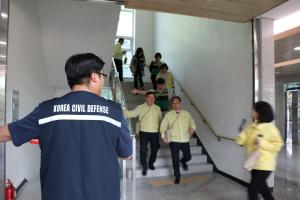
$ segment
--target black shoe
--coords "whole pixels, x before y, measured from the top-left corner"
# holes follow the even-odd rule
[[[149,169],[151,170],[155,170],[155,168],[153,164],[149,164]]]
[[[145,176],[147,175],[147,169],[145,168],[143,168],[142,175]]]
[[[186,162],[183,162],[181,161],[183,169],[186,171],[190,170],[189,169],[189,168]]]
[[[175,178],[174,183],[175,184],[180,184],[180,178]]]

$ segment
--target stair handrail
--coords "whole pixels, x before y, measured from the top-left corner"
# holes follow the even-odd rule
[[[218,135],[207,120],[204,115],[200,110],[195,104],[192,99],[185,90],[180,83],[176,77],[174,79],[178,86],[179,86],[180,90],[187,98],[191,105],[196,111],[200,116],[201,117],[204,124],[206,124],[206,125],[212,134],[216,137],[218,141],[225,140],[235,141],[235,139],[225,136]]]
[[[112,68],[109,76],[111,89],[112,90],[113,100],[121,104],[122,108],[122,109],[127,110],[127,105],[125,99],[125,97],[121,83],[119,79],[119,75],[117,71],[116,65],[113,57],[112,59]],[[126,119],[128,124],[128,126],[132,140],[133,151],[132,158],[132,175],[128,174],[128,178],[129,177],[131,176],[132,180],[136,181],[136,138],[134,133],[131,119]],[[123,180],[126,180],[127,176],[126,174],[127,174],[126,166],[127,160],[123,160]],[[116,97],[117,95],[116,89],[118,88],[120,89],[121,101],[120,103]]]

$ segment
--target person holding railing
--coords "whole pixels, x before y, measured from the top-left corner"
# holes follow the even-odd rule
[[[140,162],[143,169],[142,174],[146,177],[148,168],[148,166],[150,170],[155,170],[154,164],[156,160],[159,147],[160,147],[159,142],[159,126],[161,121],[162,115],[160,108],[154,104],[155,98],[155,92],[150,91],[145,94],[145,103],[138,106],[133,110],[124,112],[127,118],[133,118],[138,117],[138,122],[136,128],[136,134],[140,134]],[[150,157],[147,163],[147,147],[149,142],[150,144],[151,152]]]
[[[170,143],[170,146],[175,179],[173,184],[179,184],[180,182],[181,175],[180,173],[179,162],[182,164],[184,170],[188,172],[189,166],[188,168],[187,162],[191,160],[190,143],[189,145],[190,138],[194,133],[196,129],[196,124],[190,113],[182,109],[181,108],[181,98],[178,96],[173,96],[171,99],[171,104],[172,110],[167,113],[163,119],[160,127],[161,137],[165,143]],[[183,159],[179,160],[179,153],[181,150],[183,154]]]
[[[124,45],[124,38],[119,38],[117,42],[114,47],[114,52],[113,56],[117,71],[118,71],[119,76],[119,80],[122,81],[123,81],[123,57],[125,53],[126,55],[126,50],[125,52],[122,48],[123,43]]]
[[[245,147],[249,156],[245,164],[245,168],[251,171],[251,179],[250,184],[248,190],[248,200],[257,200],[259,192],[265,200],[275,200],[267,184],[267,179],[270,175],[276,168],[276,163],[277,155],[283,145],[283,142],[279,130],[273,125],[274,115],[271,105],[263,101],[259,102],[255,103],[253,108],[252,117],[255,121],[249,126],[242,130],[236,139],[237,143]]]

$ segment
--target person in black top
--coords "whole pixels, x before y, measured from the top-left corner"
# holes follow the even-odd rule
[[[75,55],[69,58],[65,66],[65,70],[69,86],[73,91],[59,98],[55,98],[41,103],[28,115],[22,119],[12,123],[0,127],[0,141],[3,142],[11,140],[15,146],[19,146],[29,141],[34,138],[38,138],[40,142],[41,156],[41,162],[40,175],[42,200],[120,200],[120,170],[118,162],[118,157],[128,159],[132,153],[132,143],[128,127],[119,104],[107,100],[99,96],[103,87],[105,79],[107,75],[103,73],[104,62],[93,54],[87,53]]]
[[[157,76],[160,71],[160,68],[163,63],[161,61],[162,55],[160,53],[156,53],[155,56],[155,60],[151,62],[149,69],[151,74],[151,79],[154,91],[155,90],[157,90],[156,80]]]
[[[144,53],[142,48],[140,46],[136,51],[134,56],[132,58],[130,66],[131,71],[134,77],[134,88],[139,89],[145,90],[144,89],[144,84],[143,80],[144,72],[144,68],[146,64]],[[138,80],[140,84],[140,89],[138,86]]]

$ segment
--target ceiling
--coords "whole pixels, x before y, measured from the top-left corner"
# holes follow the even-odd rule
[[[278,6],[287,1],[288,0],[223,0],[125,0],[125,5],[129,8],[149,10],[156,11],[172,13],[194,16],[223,20],[229,21],[242,22],[246,22]]]
[[[296,51],[293,49],[297,46],[300,46],[300,33],[297,34],[280,40],[275,41],[275,63],[279,63],[291,60],[299,59],[300,57],[300,51]]]
[[[288,0],[288,1],[273,9],[261,15],[260,17],[263,17],[277,20],[278,19],[285,17],[291,14],[291,13],[295,13],[295,12],[299,11],[300,7],[300,0]]]
[[[275,61],[276,65],[277,65],[281,64],[286,66],[279,67],[276,67],[276,77],[280,77],[294,75],[300,75],[300,51],[296,51],[293,49],[297,46],[300,46],[300,31],[299,32],[292,35],[288,34],[289,30],[283,33],[281,35],[286,35],[288,36],[281,39],[276,40],[275,36],[275,42],[274,46],[275,50]],[[294,60],[296,64],[288,64],[292,62],[293,62]],[[295,28],[300,30],[300,28]]]

